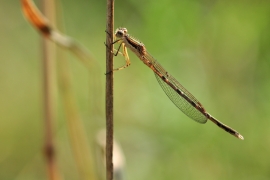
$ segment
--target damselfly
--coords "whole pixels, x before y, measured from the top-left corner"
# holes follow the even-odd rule
[[[113,70],[115,71],[120,70],[129,66],[130,64],[130,60],[127,52],[127,48],[134,52],[142,62],[154,71],[157,80],[164,91],[169,98],[181,111],[192,119],[200,123],[206,123],[208,119],[224,130],[238,138],[242,140],[245,138],[236,131],[228,126],[222,123],[215,118],[207,112],[199,101],[187,90],[173,77],[150,55],[147,51],[143,43],[132,37],[127,33],[127,28],[118,28],[115,33],[116,40],[112,43],[120,43],[120,45],[116,52],[115,56],[118,54],[121,47],[124,49],[121,54],[125,57],[126,63],[124,66]]]

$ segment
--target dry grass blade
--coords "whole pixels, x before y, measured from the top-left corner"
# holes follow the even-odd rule
[[[81,45],[73,39],[72,38],[60,33],[56,30],[52,28],[47,19],[37,8],[34,3],[30,0],[21,0],[22,4],[22,8],[25,16],[32,25],[42,33],[45,37],[50,39],[59,45],[70,50],[72,52],[78,57],[87,68],[91,68],[92,67],[93,59],[92,57],[85,47]]]

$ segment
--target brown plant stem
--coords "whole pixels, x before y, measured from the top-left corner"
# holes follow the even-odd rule
[[[113,43],[114,15],[114,0],[107,0],[107,25],[106,29],[107,35],[106,42],[107,46],[106,51],[106,100],[106,176],[107,180],[113,180],[113,54],[110,52],[113,52],[113,46],[112,41]]]

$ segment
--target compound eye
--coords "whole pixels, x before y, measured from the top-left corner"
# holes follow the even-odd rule
[[[123,32],[122,31],[118,31],[117,34],[118,37],[122,37],[123,36]]]

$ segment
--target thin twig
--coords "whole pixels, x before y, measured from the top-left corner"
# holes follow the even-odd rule
[[[113,52],[113,46],[112,42],[113,40],[114,10],[114,0],[107,0],[107,25],[106,29],[107,35],[106,42],[107,46],[106,51],[106,100],[106,174],[107,180],[113,180],[113,54],[110,52]]]

